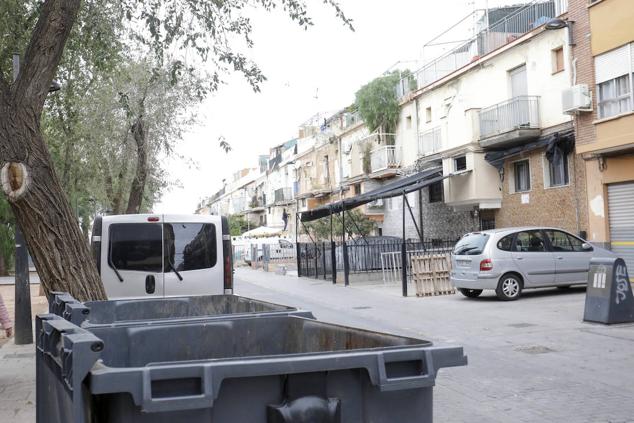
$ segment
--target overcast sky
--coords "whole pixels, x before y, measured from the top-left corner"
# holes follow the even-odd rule
[[[258,154],[267,154],[270,147],[296,137],[298,125],[319,111],[336,111],[354,102],[354,93],[363,85],[384,72],[398,61],[421,60],[423,56],[423,45],[433,37],[473,11],[485,6],[486,0],[445,0],[441,1],[407,0],[339,0],[345,13],[354,20],[355,33],[347,30],[319,0],[308,0],[316,25],[307,31],[300,29],[280,13],[266,14],[259,12],[253,15],[255,47],[248,52],[268,78],[260,93],[254,93],[245,81],[236,76],[226,78],[227,84],[205,102],[199,109],[200,124],[190,131],[176,149],[181,158],[174,157],[165,163],[173,182],[179,182],[167,192],[154,211],[161,213],[193,213],[200,199],[209,196],[222,187],[222,180],[241,168],[256,166]],[[226,154],[219,149],[217,139],[222,134],[233,147],[232,153]],[[425,48],[425,59],[437,52]],[[400,66],[415,69],[418,64],[408,63]],[[489,5],[506,3],[500,0],[489,0]]]

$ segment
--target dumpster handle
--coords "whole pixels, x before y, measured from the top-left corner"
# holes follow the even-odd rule
[[[178,367],[167,367],[147,368],[143,369],[142,410],[145,412],[158,412],[204,408],[213,407],[214,397],[212,382],[212,370],[210,366]],[[189,392],[182,395],[175,393],[170,396],[164,395],[153,395],[154,388],[156,388],[161,381],[172,381],[173,384],[188,379],[194,380],[198,379],[200,383],[198,393]]]
[[[439,369],[445,367],[462,366],[467,364],[467,358],[464,356],[462,347],[434,347],[417,352],[414,357],[406,351],[400,351],[392,353],[385,352],[377,357],[378,361],[379,390],[384,391],[388,391],[412,388],[429,387],[434,386],[436,376]],[[390,376],[388,370],[392,365],[420,364],[419,368],[413,372],[410,370],[410,374],[403,375],[402,373],[397,376]]]

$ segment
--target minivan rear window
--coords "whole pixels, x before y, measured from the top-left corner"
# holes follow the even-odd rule
[[[109,264],[118,270],[153,272],[161,272],[163,263],[162,228],[161,224],[134,223],[110,224],[109,235],[110,240],[109,249],[110,258]]]
[[[166,223],[164,226],[165,240],[165,272],[170,272],[172,266],[178,271],[187,271],[204,269],[214,267],[217,262],[217,250],[216,229],[213,224],[191,223]]]
[[[488,234],[476,232],[465,235],[462,239],[460,239],[454,248],[453,253],[455,255],[478,255],[482,253],[490,237]]]

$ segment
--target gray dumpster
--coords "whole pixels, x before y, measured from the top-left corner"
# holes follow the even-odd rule
[[[432,391],[439,368],[466,365],[467,361],[460,347],[439,348],[427,341],[350,328],[293,316],[267,316],[176,325],[171,324],[129,327],[117,326],[94,328],[88,331],[56,315],[39,315],[36,320],[37,423],[86,423],[90,422],[145,423],[235,423],[355,423],[364,422],[383,423],[432,422]]]
[[[66,293],[54,293],[49,302],[49,311],[64,318],[81,327],[88,329],[104,326],[128,326],[191,322],[209,320],[247,317],[261,314],[282,315],[294,315],[310,318],[314,318],[311,312],[290,307],[233,295],[220,295],[181,297],[173,297],[153,299],[132,299],[88,302],[84,303],[79,302]]]

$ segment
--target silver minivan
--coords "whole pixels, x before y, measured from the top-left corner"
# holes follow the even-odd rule
[[[568,288],[572,285],[586,284],[590,261],[594,257],[615,257],[612,252],[592,245],[584,240],[561,229],[536,227],[516,227],[468,233],[459,240],[452,253],[452,262],[451,281],[462,294],[468,297],[477,297],[486,289],[494,290],[500,300],[515,300],[519,298],[523,289],[550,287]]]

